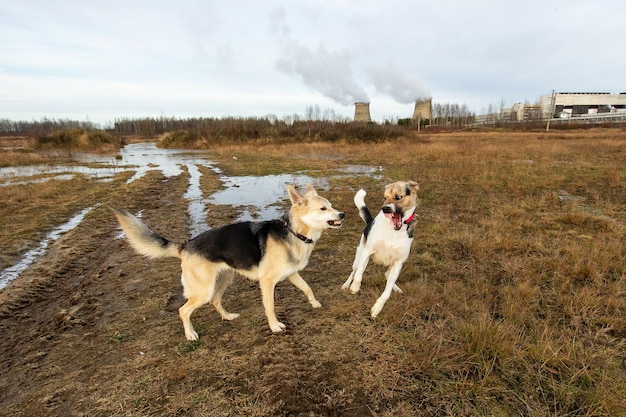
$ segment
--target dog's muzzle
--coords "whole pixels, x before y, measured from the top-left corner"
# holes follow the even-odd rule
[[[382,211],[386,217],[390,219],[392,223],[395,230],[399,230],[401,229],[403,224],[402,219],[402,213],[400,212],[395,211],[392,206],[386,205],[388,206],[383,206]]]
[[[345,217],[345,215],[343,212],[339,212],[341,213],[338,213],[339,220],[330,220],[326,223],[330,226],[334,228],[338,228],[342,226],[343,221]]]

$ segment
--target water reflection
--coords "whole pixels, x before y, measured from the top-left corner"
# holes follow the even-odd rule
[[[42,165],[0,168],[0,185],[5,186],[40,182],[52,179],[64,180],[73,178],[72,174],[80,174],[88,177],[107,181],[117,174],[128,171],[135,171],[134,175],[126,181],[130,184],[150,171],[159,170],[167,177],[180,175],[183,170],[182,166],[190,164],[213,166],[213,162],[207,159],[206,152],[197,151],[170,150],[157,148],[154,142],[144,142],[142,143],[130,144],[120,149],[120,154],[116,156],[77,153],[74,157],[74,165]]]
[[[328,190],[328,178],[314,178],[304,174],[283,174],[281,175],[226,177],[221,178],[226,188],[211,195],[207,201],[212,204],[238,207],[241,211],[238,221],[255,220],[267,220],[279,217],[285,211],[281,203],[287,200],[287,184],[293,185],[304,193],[304,185],[309,183],[315,187],[324,190]]]

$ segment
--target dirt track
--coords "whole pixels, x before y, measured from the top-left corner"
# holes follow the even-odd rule
[[[278,317],[289,327],[285,334],[271,335],[264,316],[257,284],[241,278],[226,292],[224,303],[227,309],[242,314],[235,322],[222,322],[216,312],[207,306],[197,311],[192,318],[201,338],[199,342],[185,342],[180,320],[167,301],[181,293],[177,260],[150,261],[134,254],[123,239],[115,238],[119,231],[109,209],[98,205],[77,228],[57,241],[48,254],[1,294],[0,320],[2,361],[0,371],[0,414],[10,416],[78,415],[289,415],[305,414],[336,415],[369,415],[360,392],[348,393],[342,386],[342,380],[350,377],[350,370],[344,366],[349,339],[342,334],[341,323],[330,325],[329,303],[342,303],[339,288],[326,288],[325,267],[320,260],[331,253],[321,242],[304,276],[326,308],[314,311],[300,292],[287,283],[278,284],[276,300]],[[158,171],[152,173],[112,195],[108,203],[137,211],[142,210],[145,221],[158,232],[173,239],[187,235],[186,201],[182,197],[188,178],[184,175],[165,180]],[[214,213],[223,223],[232,213]]]

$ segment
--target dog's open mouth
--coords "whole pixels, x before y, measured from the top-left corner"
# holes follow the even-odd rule
[[[402,215],[399,213],[392,212],[390,213],[385,213],[384,215],[391,220],[395,230],[400,230],[402,227]]]
[[[327,223],[330,227],[337,228],[341,227],[343,222],[343,219],[339,219],[341,220],[331,220],[327,221]]]

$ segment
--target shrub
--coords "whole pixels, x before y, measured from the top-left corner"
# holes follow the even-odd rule
[[[36,138],[35,147],[39,149],[92,149],[101,147],[104,145],[112,145],[121,146],[121,140],[115,138],[104,131],[94,130],[87,131],[81,128],[75,128],[58,131],[45,135]]]
[[[69,129],[55,132],[42,136],[36,138],[36,147],[41,149],[60,148],[75,148],[79,146],[79,137],[85,133],[84,129]]]

